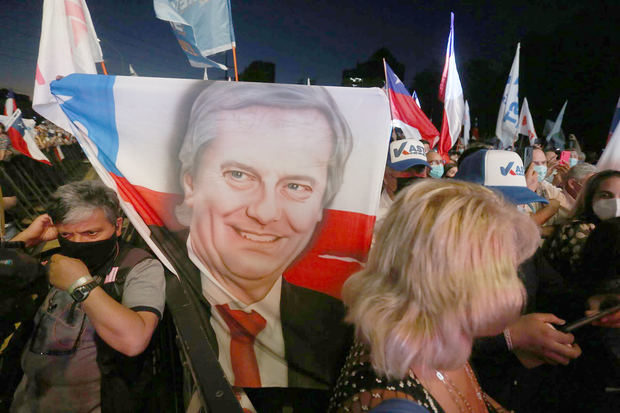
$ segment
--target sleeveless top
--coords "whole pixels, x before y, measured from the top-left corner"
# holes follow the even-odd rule
[[[344,365],[330,401],[329,412],[360,412],[369,411],[383,401],[384,396],[386,400],[396,397],[411,400],[433,413],[445,413],[441,406],[412,373],[402,379],[389,379],[385,377],[378,376],[374,370],[370,361],[370,354],[365,346],[356,342],[352,347]],[[485,399],[486,409],[491,413],[496,413],[496,409]]]

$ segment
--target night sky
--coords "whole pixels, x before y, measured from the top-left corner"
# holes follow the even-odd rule
[[[457,61],[479,56],[500,59],[513,54],[515,45],[529,28],[555,24],[568,12],[562,1],[432,1],[350,0],[325,1],[279,0],[249,1],[232,0],[233,21],[238,48],[239,69],[243,70],[252,60],[264,60],[276,63],[276,81],[280,83],[296,83],[300,78],[310,77],[323,85],[340,85],[342,69],[354,67],[356,62],[365,60],[380,47],[385,46],[406,66],[405,83],[409,82],[417,71],[424,69],[434,59],[442,61],[449,28],[449,12],[455,11],[455,34]],[[167,23],[155,18],[152,0],[89,0],[88,4],[109,71],[113,74],[128,74],[128,63],[132,64],[138,74],[146,76],[200,78],[202,70],[190,67]],[[40,34],[42,0],[0,0],[0,87],[10,87],[31,96]],[[224,72],[211,68],[210,78],[223,78]],[[224,63],[227,57],[219,55],[215,59]]]
[[[307,76],[320,85],[340,85],[343,69],[354,68],[357,62],[365,61],[378,49],[385,46],[406,68],[403,82],[410,87],[415,74],[439,62],[439,72],[444,59],[451,10],[455,12],[455,45],[457,66],[471,59],[489,59],[509,67],[517,43],[532,32],[544,34],[567,23],[570,16],[585,5],[605,3],[605,0],[518,0],[489,1],[477,0],[446,1],[350,0],[273,0],[251,1],[231,0],[240,73],[252,60],[270,61],[276,64],[276,81],[280,83],[296,83]],[[202,70],[190,67],[168,24],[155,17],[152,0],[87,0],[94,26],[101,43],[109,74],[127,75],[130,62],[140,76],[202,78]],[[0,87],[7,87],[31,96],[40,34],[42,0],[0,0]],[[228,52],[216,56],[215,60],[232,65],[232,55]],[[209,69],[210,79],[223,79],[226,74],[218,69]],[[595,32],[598,27],[574,27],[581,32]],[[522,45],[522,71],[528,50],[528,45]],[[614,103],[605,102],[608,107],[610,123]],[[558,111],[564,98],[560,103],[553,102],[554,112]],[[495,98],[499,107],[501,92]],[[529,85],[529,90],[536,91],[535,85]],[[509,75],[506,68],[502,81]]]

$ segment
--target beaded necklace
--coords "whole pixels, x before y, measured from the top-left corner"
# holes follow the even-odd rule
[[[453,400],[458,407],[460,412],[464,413],[463,404],[466,408],[466,411],[470,413],[475,413],[471,405],[463,394],[453,382],[444,374],[436,370],[436,376],[449,392]],[[471,369],[466,363],[465,368],[469,381],[474,387],[478,401],[481,403],[484,408],[483,410],[486,411],[486,406],[481,388]]]

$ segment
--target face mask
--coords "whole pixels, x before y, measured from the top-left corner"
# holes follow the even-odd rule
[[[87,267],[91,275],[105,275],[103,274],[96,274],[97,270],[101,270],[104,265],[114,258],[117,252],[117,237],[116,232],[110,238],[103,240],[91,242],[74,242],[64,238],[58,237],[62,255],[81,260]]]
[[[429,174],[432,178],[440,178],[443,176],[444,170],[444,166],[440,164],[441,165],[436,165],[432,166],[432,167]]]
[[[578,164],[578,159],[576,158],[570,158],[569,162],[569,166],[572,167]]]
[[[597,201],[592,205],[594,213],[602,220],[604,220],[620,216],[620,198],[612,198],[610,199],[602,199]]]
[[[534,170],[537,172],[538,176],[538,182],[542,182],[545,178],[547,171],[547,166],[543,165],[534,165]]]

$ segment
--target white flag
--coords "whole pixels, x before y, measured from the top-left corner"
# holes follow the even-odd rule
[[[563,118],[567,104],[567,100],[566,100],[550,132],[546,137],[546,141],[549,142],[553,139],[554,141],[555,147],[563,147],[564,141],[560,133],[562,124]]]
[[[519,122],[518,133],[520,134],[527,135],[529,138],[530,145],[534,145],[536,143],[537,137],[533,122],[533,119],[530,112],[528,102],[526,98],[524,98],[519,118]]]
[[[415,90],[414,90],[412,94],[412,97],[416,103],[419,108],[421,108],[421,104],[418,96]]]
[[[137,72],[135,70],[131,64],[129,64],[129,71],[131,76],[138,76]]]
[[[606,147],[597,164],[598,170],[612,169],[617,171],[620,170],[620,127],[616,127],[607,144]]]
[[[44,0],[42,24],[33,98],[33,109],[46,118],[67,131],[71,131],[68,120],[60,108],[56,100],[50,93],[50,82],[54,81],[57,76],[65,76],[72,73],[97,73],[95,63],[103,61],[102,52],[98,42],[88,9],[84,0]]]
[[[463,120],[463,144],[466,148],[467,147],[470,137],[471,122],[468,102],[466,99],[465,104],[465,108]]]
[[[518,94],[519,74],[520,43],[518,43],[516,52],[511,69],[502,98],[496,126],[496,136],[500,141],[503,148],[508,148],[512,145],[517,134],[517,125],[519,114]]]

